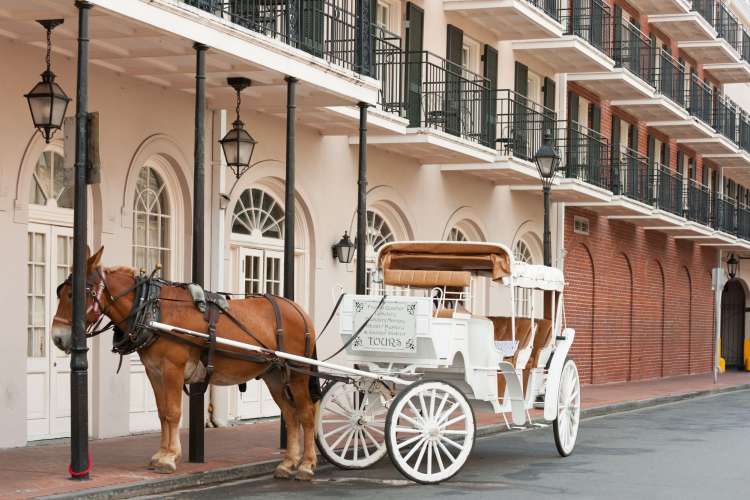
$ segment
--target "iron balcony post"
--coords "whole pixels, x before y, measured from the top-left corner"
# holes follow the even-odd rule
[[[543,253],[544,266],[552,266],[551,253],[551,244],[550,221],[550,198],[551,186],[547,184],[543,185],[544,207],[544,214]]]
[[[366,251],[367,229],[367,205],[366,201],[367,191],[367,121],[368,103],[360,102],[358,106],[360,111],[359,144],[358,192],[357,212],[356,263],[356,294],[366,294]]]
[[[204,215],[205,193],[204,148],[205,109],[205,58],[208,47],[199,43],[195,43],[194,48],[196,52],[196,78],[194,158],[193,203],[192,277],[192,282],[204,286]],[[190,384],[189,409],[189,461],[195,463],[201,463],[205,461],[204,445],[204,401],[205,383]]]
[[[84,480],[89,478],[90,467],[88,445],[88,372],[85,314],[86,304],[86,289],[87,253],[86,247],[87,229],[87,195],[86,174],[87,152],[88,74],[89,12],[92,5],[84,1],[76,1],[79,18],[78,51],[76,102],[76,131],[74,187],[74,220],[73,263],[72,346],[70,384],[71,396],[71,465],[70,474],[72,479]]]

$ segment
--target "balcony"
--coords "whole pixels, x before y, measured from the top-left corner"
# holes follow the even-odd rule
[[[493,34],[496,39],[505,41],[556,38],[562,37],[562,27],[560,23],[560,0],[444,0],[443,4],[446,12],[455,12],[473,21]]]
[[[493,106],[496,116],[494,133],[489,138],[496,144],[497,153],[491,164],[480,164],[448,165],[441,167],[445,171],[463,172],[483,178],[497,184],[510,185],[539,185],[539,176],[534,161],[534,155],[542,144],[545,129],[554,134],[557,124],[557,116],[555,111],[544,107],[511,90],[501,89],[494,94]]]
[[[615,63],[615,69],[606,72],[569,74],[568,80],[607,100],[625,100],[653,98],[655,89],[653,61],[649,38],[630,22],[615,25],[612,52]]]
[[[494,161],[496,154],[494,147],[495,121],[495,102],[487,79],[431,53],[387,49],[375,58],[375,73],[380,79],[382,86],[378,101],[379,109],[402,120],[405,127],[403,134],[380,133],[375,132],[368,135],[368,144],[390,150],[420,159],[423,164],[439,164],[489,162]],[[357,137],[350,139],[354,145],[359,141]]]
[[[677,13],[669,13],[649,15],[648,22],[671,39],[678,42],[697,41],[712,41],[718,36],[714,27],[715,23],[715,0],[692,0],[692,10],[686,12],[682,10]],[[665,4],[672,3],[668,0]],[[660,2],[662,0],[654,0]]]
[[[710,115],[710,124],[715,132],[706,138],[678,138],[678,143],[688,147],[710,159],[731,159],[738,155],[739,151],[737,145],[737,123],[738,109],[736,104],[724,95],[717,95],[710,99],[706,86],[693,82],[692,89],[698,94],[695,105],[695,112],[701,115],[701,121]]]
[[[525,61],[529,64],[547,68],[554,73],[592,73],[612,70],[614,63],[612,56],[612,17],[608,6],[597,0],[580,0],[574,8],[560,8],[560,19],[563,29],[563,36],[557,39],[533,40],[513,42],[512,48],[517,59]],[[556,57],[549,57],[552,53]]]
[[[691,6],[691,0],[629,0],[629,4],[636,8],[641,13],[647,15],[656,15],[660,14],[664,15],[675,14],[680,14],[689,13]]]
[[[656,64],[653,73],[653,81],[656,87],[656,92],[652,97],[637,99],[629,99],[613,100],[611,104],[627,112],[640,120],[648,122],[677,122],[677,125],[691,125],[688,123],[689,115],[685,108],[686,101],[685,80],[685,67],[666,51],[659,50],[656,57],[652,59]]]
[[[680,105],[686,108],[689,117],[672,120],[647,122],[647,125],[671,137],[678,139],[708,139],[713,138],[715,132],[712,126],[712,115],[713,97],[711,87],[695,75],[691,75],[690,83],[687,89],[685,89],[684,69],[680,67],[675,76],[671,77],[672,82],[668,84],[660,82],[660,88],[669,87],[668,94],[675,95]],[[668,60],[672,60],[670,55]]]

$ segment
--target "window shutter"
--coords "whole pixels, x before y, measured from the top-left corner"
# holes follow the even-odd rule
[[[410,127],[419,127],[421,123],[421,98],[423,46],[424,11],[416,5],[410,2],[407,5],[407,18],[408,26],[406,32],[406,50],[407,48],[404,84],[405,105],[406,115]]]
[[[446,56],[448,63],[446,78],[446,90],[444,98],[443,108],[445,111],[445,129],[448,133],[459,136],[461,135],[461,113],[462,108],[461,104],[462,96],[463,52],[463,31],[456,27],[449,24],[447,27],[447,41]]]
[[[620,150],[621,123],[621,121],[616,115],[612,115],[611,134],[611,156],[613,159],[618,157]]]
[[[515,64],[515,92],[525,97],[528,97],[528,67],[520,62],[516,61]]]
[[[571,123],[577,123],[579,120],[579,96],[570,90],[568,93],[568,121]]]
[[[450,24],[447,27],[447,42],[446,59],[460,68],[463,64],[463,31],[455,26]]]
[[[544,101],[544,106],[549,109],[554,111],[556,108],[556,85],[555,81],[549,78],[545,77],[543,85]]]
[[[624,62],[624,57],[626,54],[623,49],[623,23],[622,8],[615,4],[614,11],[614,49],[613,53],[614,59],[617,65],[622,66]]]
[[[655,158],[655,139],[653,135],[648,135],[647,151],[648,163],[651,168],[654,164]]]
[[[323,0],[307,0],[302,2],[300,7],[302,12],[301,19],[301,48],[307,52],[318,57],[323,57],[324,49],[324,42],[323,37],[325,16],[324,15]]]
[[[486,146],[494,148],[497,132],[496,133],[497,107],[496,95],[498,80],[498,51],[493,47],[485,44],[483,58],[483,69],[485,78],[488,80],[489,89],[483,103],[484,115],[482,136]]]
[[[591,120],[588,127],[597,132],[600,132],[601,128],[601,110],[600,106],[591,102],[590,115]]]

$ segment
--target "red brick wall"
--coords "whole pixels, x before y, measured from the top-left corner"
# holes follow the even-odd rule
[[[605,383],[711,371],[712,366],[713,296],[711,289],[711,270],[717,260],[716,250],[684,240],[677,240],[661,232],[644,230],[629,223],[613,220],[579,208],[567,208],[565,227],[566,250],[565,271],[568,282],[566,308],[568,325],[576,329],[576,337],[571,354],[578,364],[582,379],[585,383]],[[573,232],[574,215],[588,217],[590,225],[590,235],[580,235]]]

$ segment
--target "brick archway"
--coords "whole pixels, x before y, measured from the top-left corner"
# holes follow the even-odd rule
[[[632,376],[633,380],[656,378],[663,375],[664,343],[665,276],[661,263],[657,260],[650,260],[646,266],[646,271],[636,307],[636,320],[632,350]]]
[[[593,259],[587,247],[582,243],[573,247],[565,260],[566,276],[568,283],[566,299],[566,309],[569,325],[576,329],[576,336],[571,349],[571,355],[578,365],[579,373],[582,382],[591,384],[593,380],[594,330],[595,310],[594,306],[595,292],[594,288],[595,278]]]
[[[629,380],[631,376],[631,366],[633,319],[633,283],[632,270],[629,258],[624,253],[620,253],[612,259],[608,273],[608,281],[606,295],[599,297],[598,302],[605,307],[604,317],[599,316],[597,322],[597,330],[594,336],[594,364],[593,383],[619,382]]]

